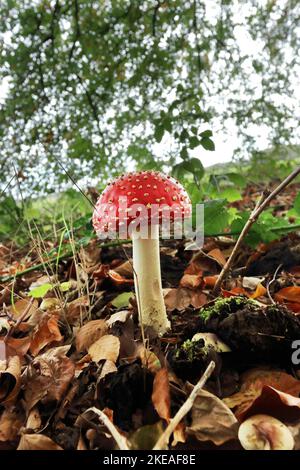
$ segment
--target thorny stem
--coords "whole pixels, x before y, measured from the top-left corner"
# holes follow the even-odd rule
[[[233,250],[231,254],[218,277],[218,278],[213,290],[213,294],[218,294],[220,290],[222,284],[233,264],[241,246],[244,239],[252,226],[256,221],[260,215],[273,199],[300,173],[300,167],[298,167],[286,178],[268,195],[264,192],[262,196],[255,207],[251,213],[249,218],[238,238]]]
[[[168,444],[171,435],[177,426],[184,417],[191,409],[193,405],[198,393],[203,387],[215,368],[215,362],[211,361],[200,379],[193,389],[191,393],[187,399],[183,404],[171,421],[163,433],[158,440],[152,450],[165,450]]]

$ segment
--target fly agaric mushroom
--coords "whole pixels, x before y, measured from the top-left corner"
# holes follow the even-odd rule
[[[181,220],[191,215],[191,203],[188,195],[180,183],[171,177],[155,171],[143,171],[125,174],[119,177],[109,184],[100,196],[96,204],[93,216],[93,225],[98,235],[102,238],[104,233],[108,236],[117,234],[121,238],[132,237],[133,247],[133,267],[136,295],[141,325],[151,327],[157,335],[163,335],[170,327],[170,323],[167,317],[162,290],[160,264],[159,239],[159,227],[167,221],[171,223]]]
[[[238,435],[239,440],[242,446],[246,450],[292,450],[294,447],[294,439],[289,429],[280,421],[272,416],[260,414],[252,416],[243,422],[239,428]]]

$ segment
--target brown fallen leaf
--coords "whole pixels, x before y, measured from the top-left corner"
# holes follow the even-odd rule
[[[21,366],[20,359],[18,356],[14,356],[5,361],[1,361],[0,366],[0,404],[5,405],[12,404],[16,399],[20,389],[21,381]]]
[[[230,408],[234,409],[236,415],[239,420],[243,420],[248,413],[256,399],[262,394],[264,387],[271,387],[278,392],[283,392],[297,398],[300,392],[300,381],[296,379],[292,376],[280,370],[270,370],[252,369],[244,374],[242,377],[242,384],[240,391],[231,396],[224,399],[224,403]]]
[[[94,320],[90,321],[80,328],[76,335],[76,347],[77,351],[87,351],[92,344],[104,335],[105,335],[108,329],[108,326],[105,320],[97,319],[99,320]]]
[[[112,373],[117,371],[117,368],[114,362],[110,360],[106,360],[102,367],[100,375],[100,380],[104,378],[107,374]]]
[[[46,436],[41,434],[23,434],[20,440],[17,450],[44,450],[51,451],[64,450],[60,446],[53,441],[53,440]]]
[[[24,322],[27,319],[32,315],[33,315],[38,308],[38,303],[37,299],[33,299],[29,297],[25,297],[25,298],[17,300],[9,309],[9,312],[13,318],[17,320],[20,317],[28,310],[26,315],[23,319]]]
[[[213,259],[222,267],[226,264],[226,259],[224,255],[219,248],[214,248],[216,249],[213,249],[207,253],[207,256]]]
[[[238,431],[238,422],[236,418],[229,408],[217,397],[208,391],[207,391],[202,389],[199,392],[192,409],[192,422],[190,426],[186,428],[186,434],[193,436],[200,441],[211,441],[217,446],[221,445],[230,440],[237,439]]]
[[[66,311],[66,319],[69,324],[69,325],[73,326],[77,325],[82,324],[82,321],[87,317],[89,306],[89,300],[87,296],[82,296],[67,304]]]
[[[281,391],[269,386],[264,386],[259,396],[255,399],[251,405],[243,415],[243,420],[248,418],[250,416],[258,414],[267,414],[283,421],[287,421],[292,422],[300,419],[300,398],[294,396],[290,394]]]
[[[206,296],[201,289],[191,289],[180,287],[179,288],[165,289],[164,291],[165,293],[164,298],[167,310],[170,311],[177,310],[181,311],[186,309],[190,305],[195,308],[199,308],[205,304],[207,300]]]
[[[170,388],[169,383],[168,372],[166,368],[162,368],[156,373],[153,384],[152,401],[155,409],[160,417],[169,422],[171,417],[170,412],[171,403],[170,394]]]
[[[42,420],[39,412],[38,407],[35,407],[30,410],[26,423],[26,430],[30,429],[31,430],[36,432],[40,429],[42,424]]]
[[[54,401],[59,402],[65,394],[73,377],[75,372],[75,364],[65,355],[71,346],[62,346],[60,347],[52,348],[35,358],[33,362],[28,367],[23,379],[25,391],[25,398],[27,410],[31,409],[40,401],[47,403]]]
[[[31,338],[28,336],[24,336],[26,337],[20,338],[9,337],[5,339],[6,351],[6,356],[8,357],[12,357],[16,355],[20,357],[21,358],[23,358],[28,351],[31,343]],[[0,348],[1,350],[1,345],[4,341],[4,337],[0,337]]]
[[[116,267],[113,268],[115,272],[116,272],[123,277],[128,278],[132,278],[133,276],[133,269],[132,260],[130,259],[128,260],[127,260]]]
[[[98,362],[103,359],[113,361],[111,362],[116,362],[118,358],[119,354],[120,346],[120,341],[118,337],[111,335],[105,335],[91,345],[88,350],[89,355],[94,362]]]
[[[161,365],[160,361],[154,352],[149,350],[149,349],[144,347],[144,346],[141,342],[137,347],[136,353],[137,357],[139,357],[143,365],[144,366],[148,369],[154,374],[155,374],[161,369]]]
[[[3,442],[9,441],[13,441],[17,440],[21,426],[24,424],[25,416],[13,407],[9,407],[4,410],[0,418],[0,441]]]
[[[38,324],[35,328],[33,332],[31,341],[30,350],[33,356],[35,356],[46,346],[52,343],[62,341],[63,337],[60,332],[58,325],[58,318],[55,316],[47,313],[43,313]]]
[[[292,287],[287,287],[283,288],[277,292],[274,296],[274,299],[279,302],[285,304],[289,309],[290,310],[296,313],[300,313],[300,286],[290,286]]]
[[[180,286],[183,287],[192,289],[200,286],[202,282],[202,271],[201,273],[195,274],[184,274],[180,281]]]

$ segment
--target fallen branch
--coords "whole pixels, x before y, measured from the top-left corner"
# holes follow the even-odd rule
[[[120,450],[129,450],[129,448],[127,444],[127,441],[125,437],[121,435],[115,426],[104,412],[100,410],[95,407],[92,407],[87,409],[84,413],[91,411],[99,416],[100,419],[110,432]]]
[[[300,173],[300,167],[298,167],[276,188],[268,195],[264,192],[262,196],[255,207],[251,213],[249,218],[238,238],[233,250],[231,254],[218,277],[218,278],[213,290],[213,294],[218,294],[220,290],[222,284],[233,264],[241,246],[244,239],[252,226],[257,220],[260,215],[273,199]]]
[[[169,440],[171,435],[174,431],[177,426],[184,417],[191,409],[193,405],[198,393],[200,389],[202,389],[208,379],[211,375],[215,367],[215,362],[211,361],[204,373],[198,382],[193,389],[191,393],[187,399],[183,404],[171,421],[153,448],[153,450],[164,450],[167,448]]]

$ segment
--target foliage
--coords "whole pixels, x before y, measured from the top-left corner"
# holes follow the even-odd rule
[[[96,178],[102,181],[129,167],[167,169],[175,166],[175,171],[190,171],[198,185],[203,169],[198,159],[190,158],[192,149],[196,149],[200,158],[203,151],[214,151],[213,131],[217,122],[237,124],[244,154],[251,148],[257,149],[257,122],[267,130],[269,142],[275,145],[295,143],[298,124],[294,118],[296,104],[292,98],[299,59],[299,30],[298,26],[299,4],[296,0],[248,2],[189,0],[183,2],[179,0],[112,0],[104,2],[93,2],[89,0],[23,0],[3,0],[0,7],[2,52],[0,60],[0,74],[9,83],[9,92],[1,107],[0,119],[1,161],[0,182],[8,181],[14,174],[13,161],[27,192],[49,191],[66,182],[67,178],[59,163],[59,159],[76,179],[86,176],[85,184]],[[154,144],[162,141],[171,143],[158,151]]]

